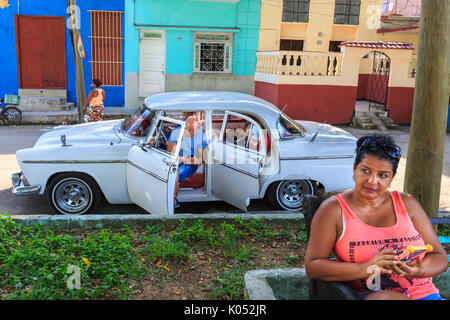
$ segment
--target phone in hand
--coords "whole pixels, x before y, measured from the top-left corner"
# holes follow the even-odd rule
[[[410,264],[411,263],[415,260],[419,258],[424,256],[426,253],[434,251],[432,246],[428,244],[429,245],[423,246],[409,246],[399,255],[397,260],[402,262],[406,264]]]

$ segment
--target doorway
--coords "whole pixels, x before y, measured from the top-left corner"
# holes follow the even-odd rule
[[[15,25],[17,49],[18,70],[19,84],[19,89],[67,89],[66,53],[65,16],[33,16],[15,15]]]
[[[372,108],[379,110],[386,110],[386,106],[389,80],[391,61],[389,57],[383,53],[378,51],[374,51],[368,54],[372,56],[372,64],[371,73],[368,79],[368,93],[367,100],[369,100],[369,110]]]
[[[139,97],[143,98],[160,93],[165,92],[165,48],[166,44],[164,31],[152,30],[140,30],[140,47],[139,70]]]

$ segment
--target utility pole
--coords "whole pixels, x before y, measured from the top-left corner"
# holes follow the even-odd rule
[[[450,29],[449,16],[450,0],[421,0],[421,11],[416,79],[414,97],[414,103],[407,157],[404,190],[416,198],[421,204],[429,217],[437,217],[439,209],[439,204],[446,134],[446,125],[448,109],[449,89],[449,65],[448,58],[450,54],[449,33]]]
[[[67,7],[68,21],[67,23],[69,30],[72,46],[75,64],[76,80],[76,94],[77,98],[78,120],[79,123],[83,122],[83,118],[84,114],[83,107],[86,97],[83,66],[82,60],[78,52],[77,45],[77,40],[80,33],[79,30],[81,21],[78,16],[79,11],[76,4],[76,0],[67,0]]]

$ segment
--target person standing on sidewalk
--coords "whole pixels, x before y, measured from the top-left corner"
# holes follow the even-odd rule
[[[105,92],[101,88],[102,82],[98,79],[93,79],[92,84],[94,88],[89,94],[87,98],[83,107],[83,110],[86,110],[87,104],[89,104],[89,108],[87,114],[87,121],[90,122],[102,121],[104,114],[104,107],[103,102],[105,98]]]

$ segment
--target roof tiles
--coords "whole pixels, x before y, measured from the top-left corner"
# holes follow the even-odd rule
[[[345,41],[347,42],[343,42],[338,46],[341,47],[343,46],[348,47],[371,48],[378,49],[397,49],[410,50],[414,50],[412,43],[404,42],[395,42],[373,41]]]

